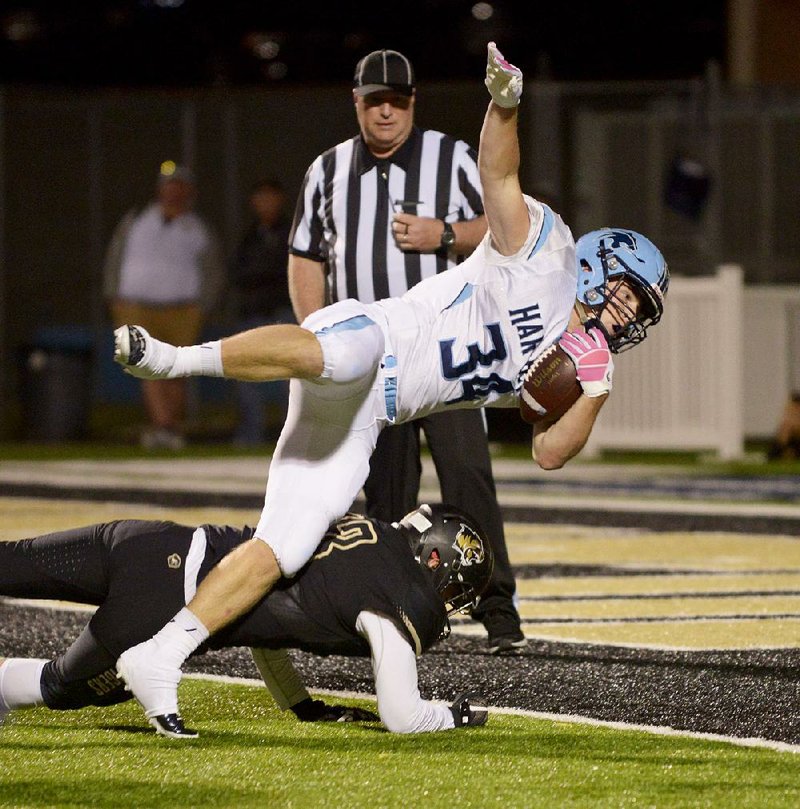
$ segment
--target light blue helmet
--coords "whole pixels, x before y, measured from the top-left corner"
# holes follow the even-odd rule
[[[669,286],[669,271],[663,255],[649,239],[631,229],[604,228],[584,235],[576,242],[576,252],[579,265],[577,299],[590,308],[598,322],[603,309],[614,307],[625,324],[611,334],[603,327],[612,352],[617,353],[639,343],[645,338],[647,328],[657,323],[663,314],[664,300]],[[638,295],[640,304],[636,315],[614,296],[622,281],[627,282]],[[626,311],[630,311],[630,317],[625,317]]]

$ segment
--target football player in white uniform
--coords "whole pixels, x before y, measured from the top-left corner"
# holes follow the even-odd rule
[[[200,643],[250,608],[282,575],[292,576],[308,561],[329,523],[348,511],[366,479],[377,436],[384,426],[454,407],[518,407],[519,390],[528,366],[551,344],[572,332],[561,344],[574,361],[584,393],[558,421],[534,431],[532,456],[543,469],[559,468],[583,447],[612,386],[613,354],[640,341],[661,316],[668,280],[666,263],[657,248],[641,234],[619,228],[590,232],[576,243],[564,221],[547,206],[523,194],[519,182],[518,108],[523,75],[489,42],[485,83],[491,96],[480,137],[479,166],[489,231],[472,256],[454,269],[421,282],[402,297],[369,304],[347,299],[311,314],[301,325],[268,326],[199,346],[177,347],[157,341],[136,325],[117,329],[115,357],[133,375],[156,379],[208,374],[255,382],[291,378],[289,412],[270,467],[264,507],[254,538],[226,557],[203,582],[192,602],[152,639],[125,652],[118,661],[119,672],[149,715],[178,714],[177,690],[182,662]]]

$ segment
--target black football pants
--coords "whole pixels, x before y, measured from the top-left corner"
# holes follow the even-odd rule
[[[130,699],[131,695],[116,676],[115,663],[122,651],[150,637],[184,605],[183,561],[186,557],[194,529],[166,522],[125,520],[54,533],[15,542],[0,542],[0,595],[28,598],[60,599],[95,605],[99,607],[83,630],[65,652],[46,664],[42,676],[42,688],[45,704],[53,709],[70,709],[93,705],[106,705]]]

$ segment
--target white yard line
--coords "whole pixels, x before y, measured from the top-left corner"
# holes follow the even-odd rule
[[[746,747],[754,747],[771,749],[779,752],[800,753],[800,746],[761,738],[746,738],[674,729],[669,727],[644,725],[623,722],[602,720],[579,715],[547,713],[514,708],[492,707],[489,712],[522,716],[542,720],[589,725],[625,731],[637,731],[660,735],[693,738],[709,741],[716,741]],[[92,612],[97,608],[68,602],[51,602],[28,599],[5,598],[0,600],[24,606],[61,611]],[[184,678],[259,687],[265,687],[263,681],[249,678],[201,673],[185,673]],[[359,699],[375,701],[375,695],[360,692],[313,689],[314,693],[345,699]],[[657,647],[667,649],[673,647]]]
[[[707,741],[726,743],[738,746],[753,748],[765,748],[780,752],[800,754],[800,746],[761,738],[746,738],[676,729],[664,726],[654,726],[595,719],[591,717],[569,714],[558,714],[503,707],[490,707],[490,713],[521,716],[539,720],[603,727],[616,730],[644,732],[656,735],[691,738]],[[221,675],[199,674],[194,673],[183,675],[187,678],[265,688],[264,683],[259,680]],[[340,699],[356,699],[376,702],[375,695],[360,692],[313,689],[313,693]]]

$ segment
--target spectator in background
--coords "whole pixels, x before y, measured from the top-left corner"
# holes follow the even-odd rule
[[[249,205],[254,218],[241,240],[229,264],[229,303],[239,331],[276,323],[294,323],[286,273],[288,254],[289,220],[286,214],[286,196],[282,185],[275,179],[265,179],[255,184],[250,192]],[[258,384],[237,383],[237,395],[239,418],[233,442],[244,447],[262,443],[267,439],[265,424],[265,404],[269,397],[278,402],[282,410],[280,421],[282,425],[288,399],[288,382],[279,382]]]
[[[192,210],[196,191],[194,179],[190,170],[171,161],[161,163],[155,199],[142,210],[130,210],[118,224],[108,248],[104,271],[104,292],[115,326],[139,319],[164,339],[183,345],[195,343],[199,339],[205,315],[217,304],[223,280],[224,266],[218,241],[206,223]],[[141,445],[149,449],[158,448],[181,449],[185,444],[183,427],[186,411],[187,389],[186,380],[142,380],[142,394],[149,423],[141,435]]]

